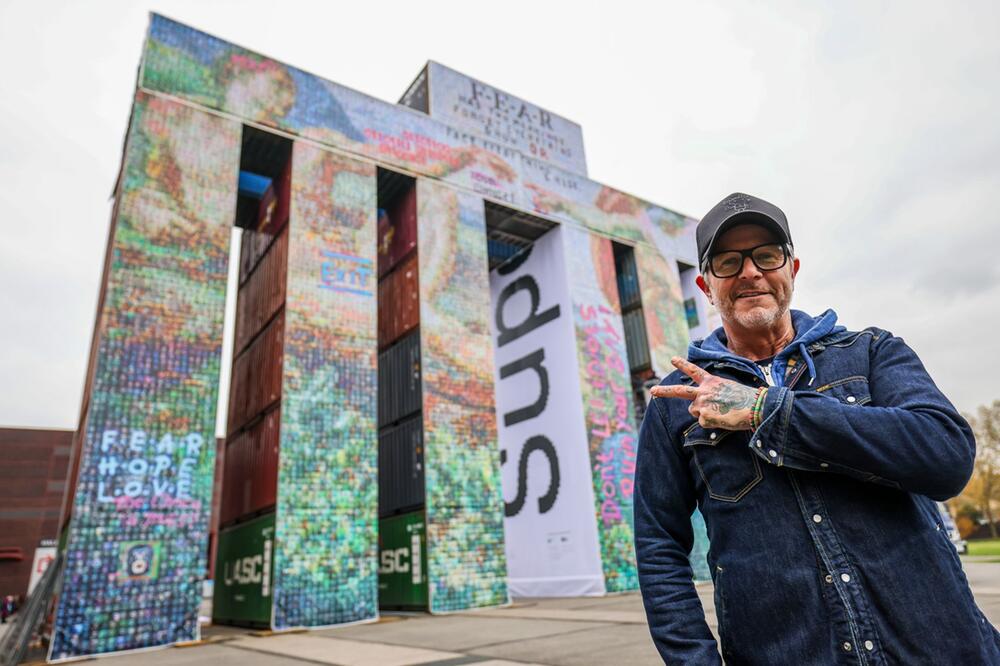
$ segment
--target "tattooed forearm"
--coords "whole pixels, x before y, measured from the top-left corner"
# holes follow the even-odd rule
[[[733,382],[726,382],[715,387],[709,399],[714,409],[722,415],[734,410],[750,409],[754,406],[756,398],[756,390]]]

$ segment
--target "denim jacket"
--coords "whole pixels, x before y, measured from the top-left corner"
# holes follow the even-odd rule
[[[915,353],[899,338],[874,327],[855,333],[836,326],[832,310],[816,318],[793,310],[796,339],[773,360],[774,387],[767,392],[762,424],[755,432],[703,429],[687,410],[688,400],[653,399],[641,426],[635,485],[635,538],[640,583],[652,637],[665,662],[675,664],[719,664],[721,658],[694,587],[688,556],[694,542],[690,518],[696,503],[705,518],[710,544],[708,559],[713,578],[722,659],[731,664],[1000,664],[1000,635],[979,610],[934,502],[959,494],[971,475],[976,446],[969,426],[932,382]],[[692,345],[688,358],[709,372],[753,387],[766,385],[759,366],[727,351],[721,328],[702,343]],[[675,371],[662,384],[690,384],[688,377]]]

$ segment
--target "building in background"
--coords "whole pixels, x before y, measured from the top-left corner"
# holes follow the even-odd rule
[[[55,552],[55,544],[58,534],[60,508],[65,488],[73,430],[0,428],[0,540],[0,598],[9,595],[27,595]]]
[[[636,588],[631,497],[638,423],[648,384],[672,370],[669,362],[710,314],[681,272],[696,264],[692,219],[587,178],[580,125],[436,63],[428,63],[398,105],[380,101],[154,14],[145,45],[115,198],[81,414],[61,523],[65,565],[49,656],[60,659],[169,644],[198,638],[198,610],[210,549],[215,550],[214,621],[286,629],[375,620],[380,608],[414,608],[440,613],[508,603],[512,589],[519,594],[599,594]],[[226,438],[214,439],[228,262],[240,264]],[[232,230],[241,235],[240,257],[228,256]]]

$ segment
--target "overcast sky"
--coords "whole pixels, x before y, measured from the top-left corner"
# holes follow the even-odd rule
[[[1000,192],[1000,13],[995,2],[800,3],[672,2],[314,2],[57,2],[1,0],[0,5],[0,61],[4,62],[0,114],[0,425],[76,428],[109,219],[110,200],[150,9],[378,98],[396,102],[426,60],[431,58],[581,123],[591,178],[697,218],[727,193],[742,190],[768,199],[786,210],[802,265],[793,306],[815,313],[832,306],[851,329],[877,325],[902,336],[915,348],[941,388],[963,411],[1000,398],[1000,215],[996,204]]]

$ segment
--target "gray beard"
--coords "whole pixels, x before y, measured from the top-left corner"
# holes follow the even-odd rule
[[[736,313],[731,309],[727,314],[741,326],[747,329],[770,328],[786,314],[789,308],[788,303],[783,303],[771,308],[755,308],[748,312],[742,312]]]
[[[755,308],[748,312],[736,312],[734,303],[730,302],[724,308],[720,303],[718,307],[723,319],[734,321],[745,329],[759,329],[771,327],[783,317],[789,310],[791,297],[794,292],[794,280],[787,298],[770,308]]]

